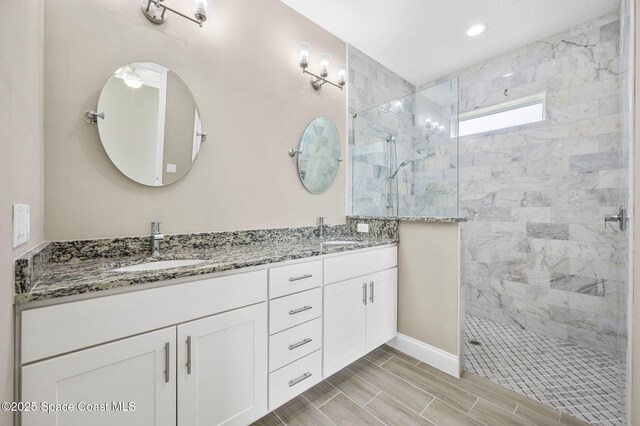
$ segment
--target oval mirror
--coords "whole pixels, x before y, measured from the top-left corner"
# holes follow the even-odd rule
[[[100,138],[104,148],[113,164],[127,177],[141,184],[152,186],[164,186],[175,182],[187,174],[195,160],[205,137],[202,132],[200,113],[194,97],[187,86],[178,75],[162,65],[149,62],[136,62],[124,66],[115,71],[103,87],[98,102],[97,110],[101,117],[97,119]]]
[[[339,133],[335,125],[329,118],[319,117],[311,121],[306,128],[301,139],[298,154],[298,174],[305,188],[310,192],[315,194],[322,193],[331,186],[337,174],[341,160],[341,146]]]

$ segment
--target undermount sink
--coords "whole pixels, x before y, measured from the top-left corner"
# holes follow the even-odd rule
[[[206,262],[206,260],[194,259],[184,259],[180,260],[172,260],[149,262],[142,263],[118,268],[112,271],[119,272],[134,272],[151,271],[197,265]]]
[[[332,241],[324,241],[320,244],[327,245],[346,245],[359,243],[357,241],[343,240],[334,240]]]

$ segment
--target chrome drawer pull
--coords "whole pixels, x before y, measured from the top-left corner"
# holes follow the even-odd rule
[[[299,342],[288,346],[289,350],[292,350],[311,342],[312,342],[312,338],[305,338],[305,339]]]
[[[165,364],[164,369],[165,383],[169,383],[170,375],[170,343],[166,341],[164,349],[165,355]]]
[[[362,287],[363,291],[363,297],[362,301],[365,306],[367,305],[367,284],[365,283],[364,282]]]
[[[310,372],[306,372],[301,376],[288,382],[289,387],[293,387],[295,385],[312,376],[312,373]]]
[[[311,305],[308,305],[303,307],[295,309],[289,311],[289,315],[293,315],[309,310],[313,308]]]
[[[289,278],[289,282],[292,282],[305,279],[310,278],[314,275],[310,274],[306,274],[301,276],[293,277]]]
[[[186,341],[187,345],[187,361],[186,365],[187,369],[187,374],[191,374],[192,370],[192,340],[191,336],[188,336]]]
[[[373,303],[374,303],[374,283],[372,280],[370,283],[370,302]]]

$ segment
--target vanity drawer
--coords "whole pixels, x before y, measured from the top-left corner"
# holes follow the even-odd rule
[[[322,351],[319,350],[311,354],[270,374],[269,375],[269,410],[273,410],[289,400],[310,388],[322,380],[321,367],[322,356]]]
[[[322,316],[322,291],[321,287],[314,289],[269,301],[269,330],[270,334],[274,334],[302,323]]]
[[[324,260],[324,284],[329,284],[369,274],[375,272],[382,271],[397,266],[397,247],[389,247],[385,248],[366,251],[364,252],[330,257]]]
[[[317,350],[322,347],[322,317],[311,321],[273,335],[269,339],[269,371],[271,372],[280,368]]]
[[[269,298],[275,298],[317,287],[322,285],[322,261],[314,261],[273,268],[269,269]]]

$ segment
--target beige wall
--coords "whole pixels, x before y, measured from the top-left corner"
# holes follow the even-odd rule
[[[344,152],[346,137],[346,93],[330,86],[315,92],[296,64],[296,44],[304,40],[312,44],[312,69],[317,68],[317,56],[325,51],[333,57],[330,72],[335,73],[337,63],[346,63],[346,44],[276,0],[217,0],[211,3],[210,18],[202,28],[172,14],[164,25],[154,26],[141,14],[139,0],[56,0],[45,3],[45,165],[46,239],[52,240],[148,234],[150,221],[162,221],[165,233],[313,225],[317,216],[327,216],[332,223],[344,223],[345,201],[345,161],[333,186],[322,195],[312,195],[305,191],[297,176],[294,160],[287,156],[287,149],[297,146],[304,129],[312,118],[323,115],[332,119],[340,130]],[[95,108],[101,87],[112,72],[122,65],[134,61],[152,61],[167,66],[178,74],[192,89],[201,110],[204,130],[209,136],[192,170],[183,180],[163,188],[148,188],[127,180],[110,162],[100,144],[96,127],[82,122],[82,111]],[[190,2],[175,0],[173,6],[189,11]]]
[[[458,234],[458,224],[441,223],[400,222],[399,231],[398,272],[399,277],[398,290],[398,332],[454,355],[459,355],[460,322],[459,317]]]
[[[2,162],[0,169],[0,246],[0,401],[12,400],[13,391],[13,259],[43,240],[43,225],[42,164],[43,160],[42,123],[42,72],[43,0],[0,0],[0,88],[0,158]],[[31,239],[29,243],[12,250],[11,222],[11,203],[23,203],[31,205]],[[9,413],[0,411],[0,424],[9,426],[12,417]]]

